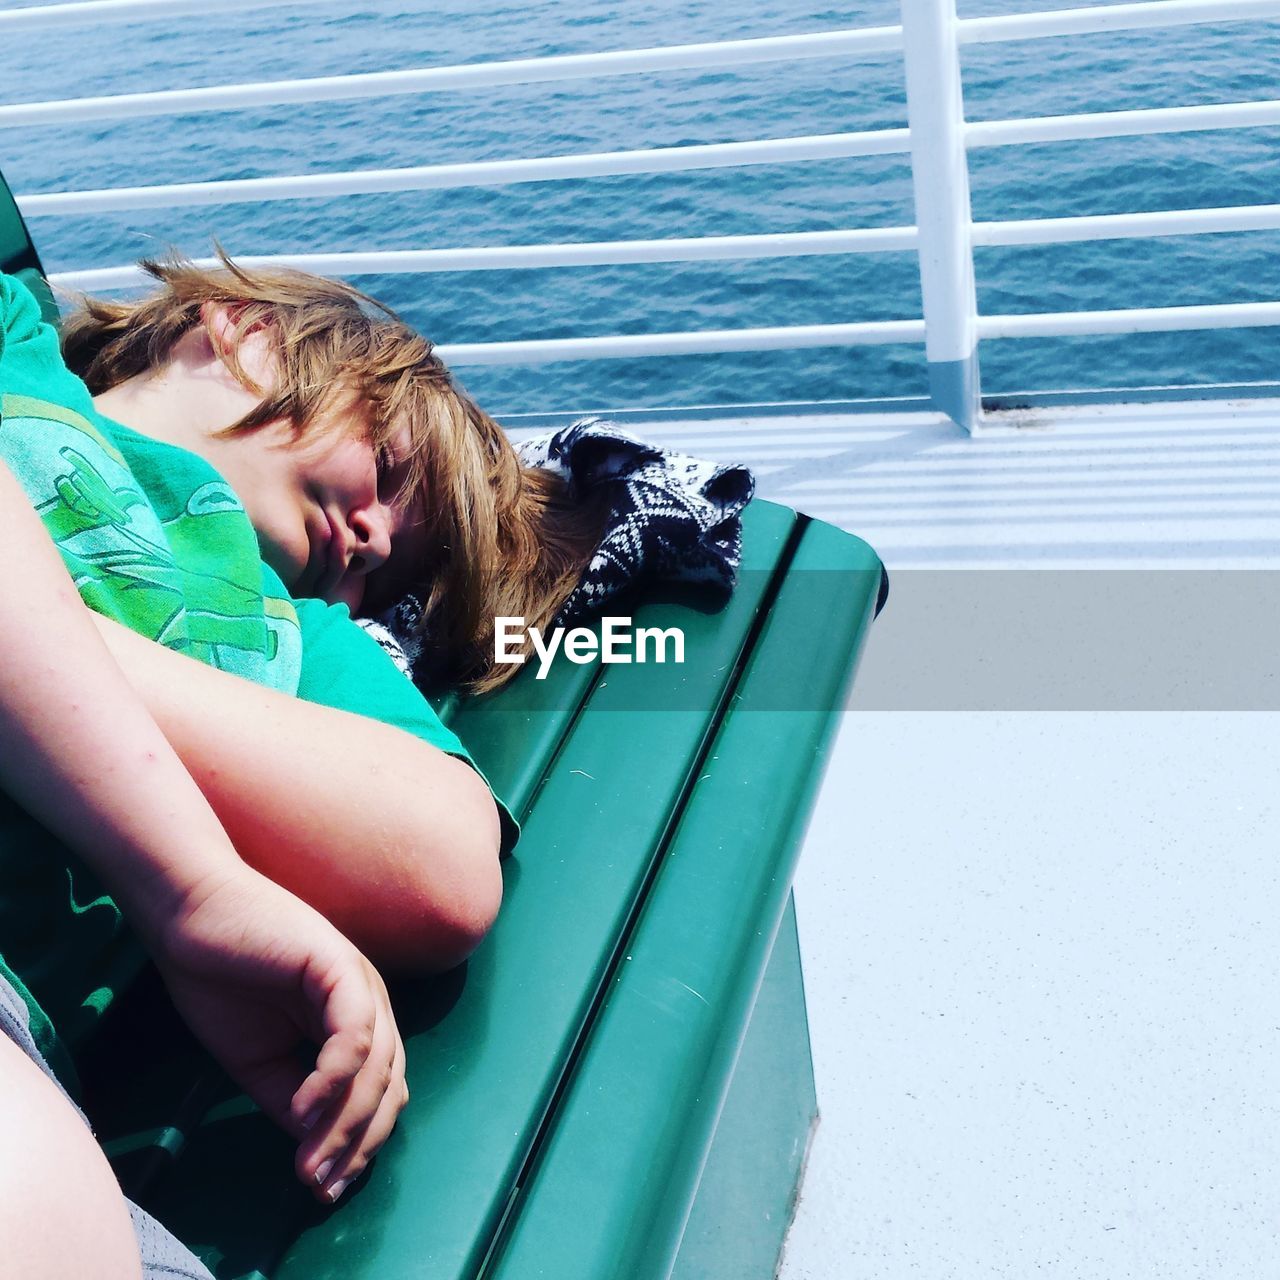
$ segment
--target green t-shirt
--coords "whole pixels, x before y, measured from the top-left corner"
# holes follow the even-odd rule
[[[473,765],[467,750],[370,636],[352,621],[345,606],[291,598],[276,574],[262,562],[256,535],[237,497],[219,473],[198,456],[138,434],[98,414],[87,389],[63,364],[55,331],[41,320],[36,300],[20,281],[0,273],[0,456],[23,484],[88,606],[175,650],[265,686],[392,724]],[[36,1041],[64,1082],[73,1080],[68,1054],[144,961],[116,906],[87,867],[8,798],[0,793],[0,972],[25,997]],[[499,800],[505,854],[519,835],[513,817]]]

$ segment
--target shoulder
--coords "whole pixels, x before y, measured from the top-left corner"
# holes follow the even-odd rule
[[[21,397],[57,406],[82,417],[94,417],[92,398],[83,382],[68,370],[62,358],[57,331],[42,318],[39,305],[31,291],[16,277],[0,273],[0,395]]]
[[[36,333],[41,323],[39,306],[30,290],[16,277],[0,272],[0,354],[2,356],[7,345],[28,340]]]

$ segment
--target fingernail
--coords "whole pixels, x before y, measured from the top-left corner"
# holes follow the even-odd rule
[[[332,1158],[323,1162],[317,1169],[314,1178],[317,1185],[323,1184],[334,1166],[335,1160]]]
[[[332,1185],[327,1194],[331,1202],[336,1202],[346,1189],[349,1183],[349,1179],[340,1179]]]
[[[324,1110],[323,1104],[317,1104],[305,1117],[301,1123],[302,1130],[307,1133],[315,1126]]]

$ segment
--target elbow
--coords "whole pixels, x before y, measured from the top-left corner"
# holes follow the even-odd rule
[[[488,934],[496,920],[504,891],[496,844],[478,860],[465,892],[458,894],[443,910],[439,903],[426,904],[422,914],[417,946],[410,960],[416,972],[444,972],[461,964],[471,956]]]
[[[497,918],[503,895],[503,879],[499,860],[500,828],[496,807],[488,789],[476,777],[476,786],[463,789],[447,837],[447,876],[442,880],[440,864],[435,857],[422,857],[415,865],[416,872],[402,889],[390,927],[380,931],[379,945],[369,953],[388,973],[421,974],[445,972],[463,963],[483,941]],[[437,825],[425,847],[440,850],[442,833]]]

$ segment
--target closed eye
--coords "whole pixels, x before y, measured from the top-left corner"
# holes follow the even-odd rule
[[[398,509],[403,507],[413,499],[406,486],[413,470],[412,463],[414,447],[412,431],[402,423],[395,432],[389,434],[374,445],[379,499],[385,505]]]
[[[391,504],[399,496],[400,478],[396,475],[400,464],[391,446],[384,444],[376,447],[375,454],[379,500]]]

